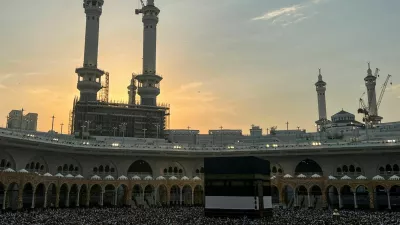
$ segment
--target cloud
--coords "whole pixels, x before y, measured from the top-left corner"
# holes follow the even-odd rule
[[[306,8],[310,8],[310,6],[326,2],[329,0],[309,0],[305,2],[304,3],[282,8],[270,11],[261,16],[250,19],[253,21],[265,20],[266,21],[271,21],[271,24],[276,25],[288,26],[289,25],[298,23],[314,16],[318,12],[308,12],[308,15],[305,14]]]

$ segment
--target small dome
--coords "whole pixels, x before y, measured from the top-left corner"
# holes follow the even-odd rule
[[[331,175],[329,175],[328,178],[330,180],[337,180],[337,178]]]
[[[37,172],[33,172],[36,174],[40,176],[41,176],[41,174]]]
[[[101,177],[97,176],[99,175],[95,175],[91,177],[91,180],[101,180]]]
[[[351,180],[351,177],[350,177],[346,175],[345,174],[342,178],[341,176],[341,180]]]
[[[166,180],[166,178],[162,176],[160,176],[155,179],[157,180]]]
[[[177,177],[173,176],[172,176],[168,179],[171,180],[177,180]]]
[[[359,176],[355,179],[358,180],[365,180],[368,178],[362,175]]]
[[[372,180],[385,180],[384,177],[380,176],[381,175],[377,175],[373,177]]]
[[[284,178],[293,178],[290,174],[286,174],[285,176],[284,174]]]
[[[190,179],[186,176],[184,176],[180,179],[183,180],[188,180]]]
[[[8,169],[3,170],[3,172],[16,172],[12,169],[10,168],[6,168]]]
[[[109,175],[104,178],[106,180],[115,180],[113,176]]]
[[[24,169],[22,169],[17,172],[21,173],[28,173],[28,171]]]
[[[153,180],[154,179],[150,176],[146,176],[144,179],[144,180],[149,181],[149,180]]]
[[[54,176],[57,177],[65,177],[60,173],[58,173]]]
[[[273,176],[270,178],[271,180],[276,179],[276,176]]]
[[[200,181],[202,179],[200,177],[196,176],[192,179],[195,181]]]
[[[307,177],[303,174],[300,174],[296,177],[299,178],[305,178]]]
[[[71,174],[68,174],[64,177],[69,178],[73,178],[75,177]]]
[[[76,178],[81,179],[85,178],[81,175],[79,174],[74,177]]]
[[[140,180],[142,179],[138,176],[136,175],[132,177],[132,180]]]
[[[313,178],[320,178],[322,177],[318,174],[314,174],[310,177]]]
[[[118,176],[118,180],[128,180],[128,178],[126,176],[122,175],[119,177]]]
[[[42,176],[51,177],[53,175],[49,173],[46,173]]]
[[[396,175],[394,175],[390,177],[389,180],[400,180],[400,177]]]

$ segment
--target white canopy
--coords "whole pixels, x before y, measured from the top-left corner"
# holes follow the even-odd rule
[[[385,180],[384,177],[380,176],[381,175],[377,175],[373,177],[372,180]]]
[[[351,180],[351,177],[350,177],[346,175],[345,174],[342,178],[341,176],[341,180]]]
[[[358,180],[365,180],[368,178],[362,175],[359,176],[355,179]]]
[[[196,176],[192,179],[195,181],[200,181],[202,179],[200,177]]]
[[[166,178],[162,176],[160,176],[155,179],[157,180],[166,180]]]
[[[28,171],[24,169],[22,169],[17,172],[24,173],[28,173]]]
[[[186,176],[184,176],[180,179],[183,180],[188,180],[190,179]]]
[[[337,180],[337,178],[331,175],[329,175],[328,178],[330,180]]]
[[[58,173],[54,176],[57,177],[65,177],[60,173]]]
[[[140,180],[142,179],[138,176],[136,175],[132,177],[132,180]]]
[[[173,176],[172,176],[168,179],[171,180],[177,180],[177,177]]]
[[[128,180],[128,178],[126,176],[122,175],[119,177],[118,176],[118,180]]]
[[[12,169],[10,168],[6,168],[8,169],[3,170],[3,172],[16,172]]]
[[[101,180],[101,177],[97,175],[92,176],[90,179],[93,180]]]
[[[296,177],[299,178],[305,178],[307,177],[303,174],[300,174]]]
[[[390,177],[389,180],[400,180],[400,177],[396,175],[394,175]]]
[[[47,173],[46,172],[43,176],[51,177],[52,175],[53,174]]]
[[[322,177],[318,174],[314,174],[310,177],[313,178],[320,178]]]
[[[293,178],[290,174],[286,174],[285,176],[284,174],[284,178]]]
[[[115,180],[113,176],[109,175],[104,178],[106,180]]]
[[[85,178],[81,175],[79,174],[75,176],[75,178],[79,178],[80,179]]]
[[[73,178],[75,177],[71,174],[68,174],[64,177],[69,178]]]
[[[147,176],[143,179],[148,181],[150,180],[153,180],[153,177],[152,177],[148,175],[149,176]]]

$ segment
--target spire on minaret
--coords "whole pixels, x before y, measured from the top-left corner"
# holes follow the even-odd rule
[[[327,121],[326,104],[325,94],[326,88],[326,83],[323,81],[321,72],[321,68],[319,68],[318,81],[315,83],[317,94],[318,109],[319,119],[316,121],[317,125],[321,125],[326,119]]]
[[[370,62],[368,62],[368,67],[367,74],[368,76],[372,76],[372,71],[370,67]]]
[[[321,68],[319,68],[319,70],[318,81],[322,81]]]

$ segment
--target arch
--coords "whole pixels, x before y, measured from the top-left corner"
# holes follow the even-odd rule
[[[8,209],[17,210],[18,206],[18,196],[20,187],[19,186],[16,182],[12,182],[14,183],[9,184],[7,188],[6,201],[6,209]]]
[[[107,184],[104,189],[103,200],[103,206],[107,206],[109,207],[115,205],[115,200],[117,196],[116,195],[115,186],[111,184]]]
[[[132,188],[132,200],[134,205],[137,206],[142,206],[144,202],[143,201],[143,197],[142,199],[143,194],[143,190],[141,186],[137,184]]]
[[[389,208],[388,207],[388,201],[387,194],[387,190],[384,186],[380,185],[376,185],[378,186],[375,186],[374,191],[375,200],[374,205],[375,203],[375,209],[381,210]]]
[[[135,175],[144,177],[147,176],[153,176],[153,171],[149,163],[143,160],[136,160],[136,161],[132,163],[128,169],[128,174],[129,176],[133,176]]]
[[[279,201],[279,188],[278,190],[277,186],[273,185],[271,185],[271,192],[272,204],[277,204],[281,203]]]
[[[77,184],[73,184],[70,189],[69,194],[69,207],[78,207],[79,205],[78,199],[79,195],[79,188]]]
[[[27,184],[26,182],[23,188],[23,208],[31,208],[32,204],[32,200],[34,195],[34,188],[32,184],[28,182]]]
[[[90,192],[89,190],[90,195],[89,206],[99,206],[101,205],[100,198],[101,200],[102,189],[100,185],[99,184],[95,184],[90,187]]]
[[[321,188],[317,185],[313,185],[309,190],[310,196],[309,208],[322,208],[323,205],[321,204],[323,203],[322,198],[322,192]]]
[[[47,196],[46,195],[47,199],[46,206],[52,208],[56,207],[57,190],[56,185],[54,183],[50,183],[47,188],[46,190]]]
[[[194,194],[193,192],[194,199],[193,199],[194,201],[194,205],[201,206],[205,205],[204,204],[204,190],[202,186],[200,185],[196,185],[194,189]]]
[[[186,186],[183,186],[182,191],[182,203],[184,206],[188,206],[192,205],[192,187],[188,185],[184,185]]]
[[[88,206],[89,200],[90,202],[90,198],[88,188],[86,184],[84,184],[80,187],[79,192],[79,205],[82,206]]]
[[[341,187],[340,190],[342,202],[342,208],[349,209],[354,209],[354,197],[352,188],[348,185],[345,185]]]
[[[295,174],[306,174],[304,175],[318,174],[322,175],[323,173],[321,168],[320,165],[313,160],[306,158],[308,159],[303,160],[297,164],[296,168],[295,169]]]
[[[389,191],[390,195],[390,199],[391,207],[392,209],[396,209],[396,210],[400,208],[400,190],[400,186],[398,185],[394,185],[390,187]]]
[[[392,166],[389,164],[387,164],[385,168],[385,170],[387,174],[391,174],[392,172]]]
[[[150,207],[152,206],[155,205],[155,190],[154,186],[149,184],[149,185],[146,186],[144,190],[144,205],[148,205],[146,206]]]
[[[40,183],[36,186],[35,191],[35,208],[40,208],[46,206],[44,205],[45,197],[45,185],[42,183]]]
[[[355,190],[356,195],[356,199],[358,208],[363,209],[368,209],[370,208],[370,204],[369,191],[367,187],[363,185],[358,185]]]
[[[396,174],[400,173],[399,172],[399,168],[398,164],[394,164],[393,167],[393,172]]]
[[[0,209],[3,209],[3,200],[6,196],[5,197],[4,193],[6,189],[4,188],[6,188],[4,184],[0,182]]]
[[[48,165],[46,160],[41,156],[35,156],[28,160],[26,167],[24,168],[30,172],[33,172],[44,173],[48,172]],[[28,166],[29,165],[31,166]]]
[[[157,196],[158,201],[157,205],[164,206],[168,204],[168,196],[167,187],[164,185],[160,185],[159,187],[158,185],[157,191],[158,195]]]
[[[291,185],[285,185],[282,190],[283,204],[284,204],[289,208],[294,205],[295,200],[294,197],[294,191]]]
[[[335,186],[331,185],[329,185],[326,189],[325,193],[326,195],[327,202],[328,208],[333,209],[339,209],[339,194],[338,190]]]
[[[277,174],[277,170],[276,166],[273,166],[271,170],[271,172],[275,174],[276,172]]]
[[[354,165],[350,165],[349,168],[349,172],[354,173],[355,171],[355,166]]]
[[[128,192],[128,187],[124,184],[122,184],[118,186],[117,191],[117,206],[124,206],[128,205],[127,201],[125,200],[127,200]]]
[[[164,168],[164,172],[168,167],[168,173],[164,175],[167,176],[175,176],[179,178],[186,175],[186,170],[180,162],[175,161],[171,163],[169,163],[167,168]],[[195,174],[199,176],[201,176],[202,175],[201,170],[202,167],[198,168],[197,167],[199,174]],[[195,172],[194,170],[193,172]]]
[[[0,164],[1,166],[1,161],[3,161],[5,166],[3,167],[0,166],[0,169],[3,169],[10,168],[14,170],[16,170],[16,165],[15,160],[11,154],[9,152],[5,150],[1,150],[0,153],[0,160],[1,158]]]
[[[64,208],[69,206],[68,201],[68,196],[69,188],[67,184],[65,183],[60,186],[59,195],[59,207]]]
[[[173,185],[170,190],[170,205],[180,205],[180,187],[176,185]]]

